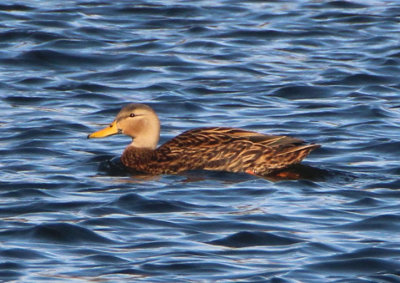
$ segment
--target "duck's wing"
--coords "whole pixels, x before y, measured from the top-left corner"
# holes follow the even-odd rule
[[[259,171],[269,171],[287,166],[291,163],[298,163],[314,148],[313,145],[304,145],[304,141],[292,137],[267,135],[240,129],[221,127],[215,127],[213,128],[200,128],[187,131],[181,134],[162,145],[156,151],[156,158],[158,165],[167,168],[171,171],[181,171],[194,169],[221,170],[235,172],[244,172],[248,170]]]
[[[175,137],[161,146],[162,147],[170,148],[181,147],[193,147],[210,146],[228,143],[234,141],[248,141],[257,144],[261,144],[267,146],[272,146],[299,145],[304,144],[303,140],[286,136],[280,136],[261,134],[261,133],[240,129],[225,127],[214,127],[210,128],[199,128],[187,131]]]

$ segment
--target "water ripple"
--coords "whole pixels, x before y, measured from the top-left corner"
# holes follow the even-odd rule
[[[74,1],[0,3],[0,110],[1,146],[0,177],[0,281],[107,281],[188,282],[230,281],[273,282],[399,282],[399,201],[400,96],[398,31],[400,6],[396,1],[298,1],[186,2]],[[110,123],[122,105],[130,102],[147,102],[159,113],[162,124],[161,143],[190,128],[214,125],[240,127],[270,134],[290,135],[323,145],[301,164],[290,169],[301,172],[301,180],[264,179],[242,174],[197,171],[156,177],[134,175],[121,165],[119,157],[130,138],[120,136],[88,142],[87,134]]]
[[[234,234],[222,239],[212,241],[211,244],[238,248],[242,247],[255,246],[268,246],[273,245],[271,246],[278,245],[280,246],[285,245],[291,245],[299,242],[299,240],[292,237],[284,237],[272,234],[273,233],[257,232],[251,232],[243,231]]]

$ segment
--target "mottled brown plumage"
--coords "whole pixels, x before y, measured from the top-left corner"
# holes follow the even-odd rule
[[[114,121],[109,127],[88,136],[89,138],[102,137],[118,133],[122,133],[132,137],[132,143],[126,148],[121,157],[122,163],[126,166],[136,171],[151,174],[173,174],[188,170],[198,169],[235,172],[244,172],[257,175],[265,175],[277,170],[285,168],[290,165],[299,163],[314,149],[320,146],[315,144],[305,144],[302,140],[290,137],[267,135],[240,129],[221,127],[199,128],[187,131],[174,138],[157,148],[160,130],[159,120],[155,112],[148,105],[138,104],[129,104],[121,110]]]

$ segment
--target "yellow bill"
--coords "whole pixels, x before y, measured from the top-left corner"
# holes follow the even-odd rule
[[[117,126],[116,121],[114,121],[107,127],[103,129],[88,135],[87,139],[88,138],[101,138],[117,134],[119,133],[119,130]]]

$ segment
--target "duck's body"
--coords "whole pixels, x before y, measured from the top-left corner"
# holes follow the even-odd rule
[[[299,163],[314,149],[320,146],[315,144],[305,144],[302,140],[285,136],[275,136],[262,134],[255,132],[225,127],[199,128],[187,131],[174,138],[157,148],[160,130],[159,120],[155,112],[148,105],[138,104],[129,104],[120,111],[115,120],[109,127],[88,136],[89,138],[102,137],[119,133],[127,134],[133,138],[132,143],[126,148],[121,157],[122,164],[136,171],[151,174],[172,174],[184,171],[197,169],[236,172],[244,172],[256,175],[265,175],[277,170],[285,168],[290,165]]]

